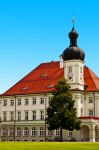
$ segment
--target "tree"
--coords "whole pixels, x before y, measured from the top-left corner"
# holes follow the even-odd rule
[[[74,104],[75,102],[72,97],[72,95],[70,91],[70,86],[65,79],[61,79],[63,80],[58,81],[57,85],[55,87],[55,91],[53,93],[53,97],[49,104],[49,107],[47,109],[47,116],[46,121],[48,125],[48,129],[51,130],[57,129],[60,128],[61,138],[61,142],[62,140],[62,129],[70,130],[71,131],[75,129],[79,130],[80,128],[80,123],[81,123],[79,119],[77,118],[76,113],[76,109],[74,108]]]

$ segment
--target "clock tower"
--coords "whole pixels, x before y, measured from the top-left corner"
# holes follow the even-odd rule
[[[83,70],[84,66],[84,60],[85,56],[84,51],[77,46],[77,42],[78,34],[75,30],[74,28],[74,24],[73,23],[73,27],[70,33],[69,32],[70,43],[69,47],[66,48],[63,52],[62,56],[63,60],[64,74],[65,80],[66,78],[69,83],[70,83],[71,89],[75,89],[84,90],[84,78],[83,80],[84,75],[82,74],[84,74]]]

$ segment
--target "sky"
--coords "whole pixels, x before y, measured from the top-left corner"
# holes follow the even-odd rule
[[[99,77],[99,0],[0,0],[0,71],[0,93],[3,93],[27,74],[41,63],[53,61],[58,61],[60,56],[65,48],[69,46],[69,41],[68,34],[72,28],[72,17],[75,16],[75,30],[79,33],[78,42],[79,47],[84,50],[85,54],[85,65],[87,66]]]

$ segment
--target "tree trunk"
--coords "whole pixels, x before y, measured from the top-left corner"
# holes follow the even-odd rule
[[[62,136],[62,125],[61,127],[60,131],[61,129],[60,133],[61,143],[63,141]]]

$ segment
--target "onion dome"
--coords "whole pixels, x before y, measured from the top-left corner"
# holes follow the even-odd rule
[[[70,42],[70,46],[64,50],[62,56],[64,61],[69,60],[78,59],[84,61],[85,55],[84,51],[77,46],[77,42],[78,34],[75,30],[74,28],[74,24],[73,27],[70,33],[69,34]]]

